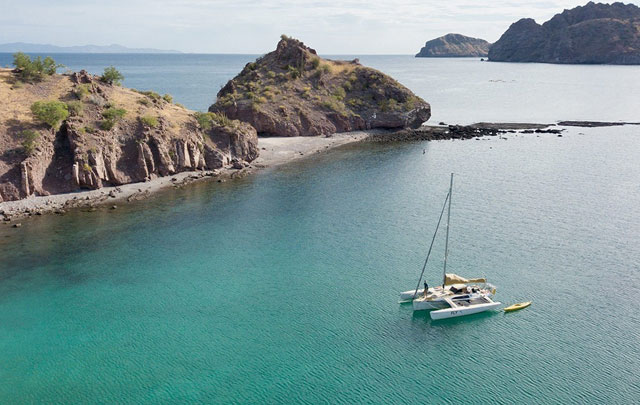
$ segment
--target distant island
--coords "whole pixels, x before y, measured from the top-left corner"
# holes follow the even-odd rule
[[[632,4],[615,3],[607,4],[589,2],[588,4],[564,11],[541,25],[529,18],[522,19],[513,24],[491,48],[489,52],[489,60],[511,62],[533,62],[567,64],[612,64],[629,65],[640,64],[640,8]]]
[[[173,54],[182,52],[172,50],[162,50],[150,48],[129,48],[118,44],[104,45],[97,45],[65,46],[59,46],[47,44],[38,44],[30,43],[17,42],[11,43],[0,44],[0,52],[7,53],[21,52],[32,53],[163,53],[169,53]]]
[[[249,123],[257,130],[259,135],[278,136],[309,136],[330,135],[334,133],[379,128],[395,128],[418,127],[430,118],[430,105],[391,77],[377,70],[361,65],[358,60],[344,61],[324,59],[318,56],[315,50],[308,47],[300,41],[283,35],[275,50],[246,65],[241,73],[227,83],[218,93],[216,102],[208,111],[224,114],[232,119],[236,119]]]
[[[451,33],[444,36],[428,41],[415,57],[487,57],[491,44],[483,39],[470,37],[455,33]]]

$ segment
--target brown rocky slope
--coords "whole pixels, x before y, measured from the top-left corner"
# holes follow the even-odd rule
[[[489,61],[558,63],[573,64],[640,64],[640,8],[632,4],[615,3],[607,4],[590,2],[584,6],[564,11],[541,25],[529,18],[522,19],[513,24],[491,48],[489,52]]]
[[[219,91],[216,103],[208,109],[212,112],[224,113],[230,118],[241,120],[255,127],[259,135],[272,136],[315,136],[365,129],[418,127],[430,118],[430,105],[393,79],[377,70],[362,66],[358,61],[334,61],[320,58],[314,50],[295,39],[282,36],[276,50],[263,56],[252,63],[247,64],[240,74],[230,81]]]
[[[95,189],[108,185],[119,185],[190,170],[221,168],[231,164],[255,159],[258,154],[256,131],[249,125],[211,114],[197,118],[195,113],[171,102],[152,92],[141,92],[102,82],[96,77],[83,72],[64,75],[52,75],[39,82],[25,83],[18,81],[16,73],[8,69],[0,69],[0,202],[20,199],[33,195],[47,195],[74,191],[83,188]],[[73,111],[67,119],[53,128],[36,120],[31,110],[32,103],[43,100],[54,100],[63,102]],[[118,117],[108,122],[109,112],[119,111]],[[31,133],[30,145],[24,138]]]

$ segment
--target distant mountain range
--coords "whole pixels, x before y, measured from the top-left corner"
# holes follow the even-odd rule
[[[116,44],[101,46],[103,45],[93,45],[71,46],[66,47],[47,44],[36,44],[30,43],[17,42],[13,43],[0,44],[0,52],[7,52],[11,53],[15,52],[36,53],[173,53],[182,53],[174,50],[162,50],[150,48],[130,48]]]

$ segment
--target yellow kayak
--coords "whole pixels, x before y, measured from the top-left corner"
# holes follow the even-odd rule
[[[527,301],[529,302],[524,302],[515,304],[508,307],[504,308],[504,312],[510,312],[515,311],[526,308],[527,307],[531,305],[531,301]]]

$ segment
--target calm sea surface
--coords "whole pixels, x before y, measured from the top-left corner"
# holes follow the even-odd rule
[[[91,213],[81,212],[25,220],[19,230],[0,224],[0,403],[178,403],[182,402],[317,403],[636,403],[640,395],[640,247],[640,126],[568,130],[561,139],[553,135],[512,136],[502,139],[350,146],[307,160],[268,170],[236,182],[199,184],[158,194],[149,200]],[[393,75],[433,105],[434,121],[552,121],[561,119],[640,120],[640,67],[570,66],[482,63],[474,59],[434,60],[397,56],[363,56],[361,61]],[[438,322],[397,303],[398,292],[414,287],[453,171],[457,174],[453,200],[450,251],[450,270],[465,276],[486,276],[498,286],[497,298],[506,304],[533,299],[531,308],[511,314],[496,312]],[[254,56],[183,55],[58,55],[57,59],[74,69],[85,67],[97,73],[111,63],[125,73],[127,86],[167,92],[191,108],[207,109],[217,89]],[[427,273],[431,285],[441,278],[443,241],[440,237]],[[0,55],[0,64],[10,63],[10,55]]]

